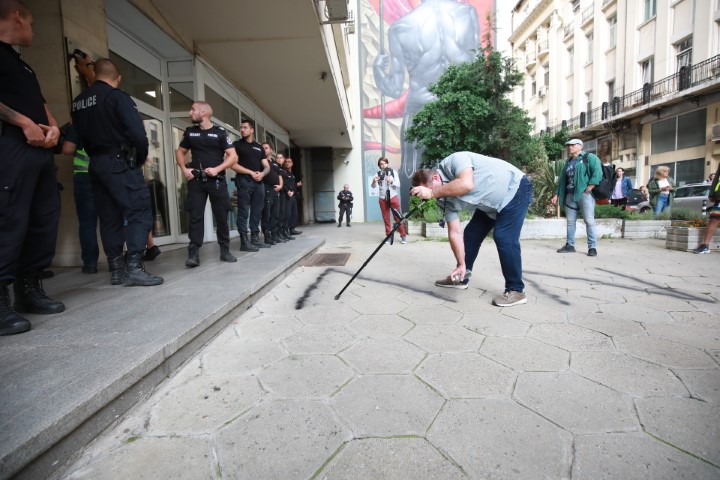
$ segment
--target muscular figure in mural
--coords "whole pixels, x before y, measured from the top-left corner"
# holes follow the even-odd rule
[[[409,86],[401,133],[402,163],[400,171],[401,185],[411,185],[409,180],[420,165],[422,150],[406,140],[404,132],[412,123],[414,115],[427,103],[435,99],[429,91],[429,86],[437,81],[449,65],[472,61],[479,46],[480,36],[477,12],[473,6],[453,0],[425,0],[419,6],[393,23],[389,30],[389,56],[381,51],[373,65],[375,82],[382,94],[398,99],[403,94],[406,69],[409,77]],[[402,199],[404,210],[406,200]]]

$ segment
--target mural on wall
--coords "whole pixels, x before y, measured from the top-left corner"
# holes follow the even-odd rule
[[[474,58],[484,32],[488,13],[494,11],[494,0],[360,0],[361,52],[364,174],[367,182],[366,206],[369,220],[381,220],[376,191],[371,188],[372,178],[377,174],[377,159],[384,154],[399,178],[402,210],[408,210],[410,181],[413,173],[421,164],[422,150],[406,140],[404,130],[412,124],[413,116],[427,103],[434,99],[428,88],[438,80],[449,65],[470,61]]]

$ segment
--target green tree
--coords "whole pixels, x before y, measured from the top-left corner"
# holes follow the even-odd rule
[[[561,158],[566,147],[565,144],[569,139],[569,133],[567,128],[563,128],[553,135],[545,132],[541,133],[540,137],[544,145],[549,160],[557,160]]]
[[[450,66],[436,84],[429,88],[437,99],[427,104],[414,117],[412,126],[406,131],[407,138],[424,146],[423,167],[430,167],[443,158],[457,151],[470,151],[503,159],[528,171],[534,170],[546,157],[541,140],[531,136],[531,122],[524,110],[514,105],[507,97],[515,86],[521,84],[523,76],[514,66],[513,61],[489,47],[480,50],[473,62]]]

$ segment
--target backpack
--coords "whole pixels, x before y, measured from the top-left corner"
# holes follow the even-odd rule
[[[597,200],[609,199],[613,192],[615,177],[615,167],[611,164],[609,165],[601,165],[602,173],[602,178],[598,185],[595,186],[591,192],[592,192],[593,197]],[[588,167],[587,155],[583,155],[582,160],[586,167]]]

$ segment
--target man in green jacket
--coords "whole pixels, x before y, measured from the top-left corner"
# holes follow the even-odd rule
[[[560,175],[558,189],[556,195],[552,197],[551,201],[553,205],[557,204],[559,197],[560,203],[564,206],[567,222],[567,237],[566,244],[556,252],[561,253],[570,253],[575,252],[575,235],[578,212],[581,212],[586,226],[588,249],[588,256],[597,256],[595,221],[594,215],[595,201],[591,191],[602,180],[602,166],[598,156],[583,151],[583,142],[578,139],[571,139],[566,144],[569,156]]]

